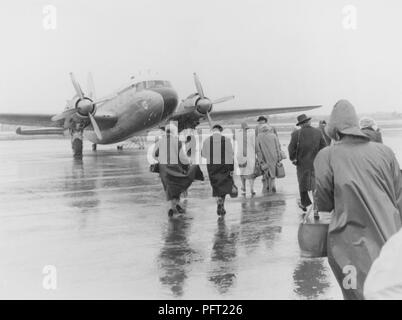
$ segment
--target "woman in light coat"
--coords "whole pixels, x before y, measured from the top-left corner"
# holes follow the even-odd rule
[[[237,149],[237,161],[239,168],[239,172],[241,180],[242,185],[241,190],[243,195],[246,195],[246,181],[249,181],[251,197],[255,195],[254,187],[255,177],[256,154],[255,143],[255,133],[249,130],[250,128],[245,121],[242,125],[242,129],[240,135],[236,135]]]

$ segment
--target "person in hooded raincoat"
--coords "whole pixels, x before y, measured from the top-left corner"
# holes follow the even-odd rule
[[[256,140],[256,152],[258,161],[264,173],[264,178],[267,183],[267,188],[264,192],[272,193],[276,192],[275,180],[276,174],[276,164],[282,160],[280,150],[280,144],[278,138],[273,131],[271,127],[264,123],[261,127]]]
[[[184,213],[185,211],[184,207],[180,204],[180,197],[183,192],[185,193],[195,179],[199,180],[203,180],[203,175],[198,165],[191,165],[190,161],[183,150],[181,142],[179,140],[177,129],[172,123],[165,128],[165,133],[156,143],[154,151],[154,156],[159,164],[159,173],[161,181],[165,191],[167,200],[171,202],[171,207],[168,212],[169,217],[177,213]]]
[[[329,228],[327,247],[328,259],[330,265],[342,290],[345,299],[363,299],[363,285],[372,263],[377,257],[384,243],[401,228],[402,200],[402,178],[398,163],[392,150],[383,144],[370,142],[369,138],[360,131],[358,120],[354,107],[346,100],[339,100],[334,107],[327,128],[328,135],[335,140],[334,144],[320,151],[314,162],[316,177],[316,197],[319,211],[333,212]]]
[[[217,198],[217,213],[219,216],[223,216],[227,213],[224,207],[226,195],[231,194],[234,186],[233,174],[234,168],[234,153],[232,144],[229,138],[222,135],[223,128],[218,123],[212,127],[212,135],[204,141],[201,153],[202,157],[207,158],[207,169],[211,186],[212,186],[212,196]]]

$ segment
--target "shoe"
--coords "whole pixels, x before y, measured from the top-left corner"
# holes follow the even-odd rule
[[[252,190],[251,195],[253,198],[256,194],[256,192],[254,191],[253,192]]]
[[[320,217],[318,212],[314,212],[314,220],[319,220],[320,218]]]
[[[178,213],[182,214],[186,212],[185,209],[178,204],[177,203],[176,208]]]
[[[241,188],[241,193],[244,197],[246,194],[246,189],[245,188]]]
[[[168,216],[171,217],[176,213],[177,213],[177,210],[175,210],[171,208],[170,208],[168,212]]]

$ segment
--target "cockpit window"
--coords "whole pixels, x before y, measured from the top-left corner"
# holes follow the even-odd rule
[[[170,87],[171,87],[171,85],[169,81],[159,80],[153,80],[149,81],[144,81],[136,84],[136,89],[138,90],[142,90],[151,88]]]

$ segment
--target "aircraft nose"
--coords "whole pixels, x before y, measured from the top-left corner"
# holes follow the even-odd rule
[[[163,116],[161,117],[165,118],[174,112],[177,106],[178,102],[178,96],[175,90],[171,88],[158,88],[158,89],[154,91],[158,92],[162,97],[163,101]]]

